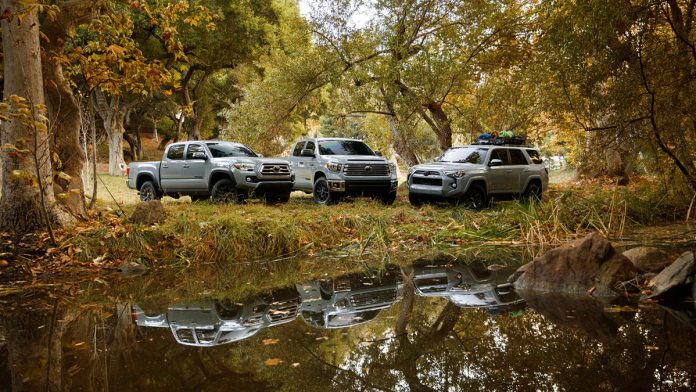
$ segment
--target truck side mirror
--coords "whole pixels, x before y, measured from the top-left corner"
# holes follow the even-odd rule
[[[301,156],[306,157],[315,157],[315,154],[313,150],[311,149],[302,149],[301,152]]]
[[[378,150],[376,152],[375,150],[375,155],[381,157],[383,156],[382,152]]]
[[[201,160],[207,160],[208,158],[205,152],[193,152],[192,157],[192,159]]]
[[[502,160],[498,159],[492,159],[489,164],[490,167],[500,166],[504,165],[503,164]]]

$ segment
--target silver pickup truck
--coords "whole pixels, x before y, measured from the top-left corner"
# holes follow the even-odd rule
[[[217,202],[240,202],[250,196],[265,197],[267,202],[288,202],[293,185],[294,175],[287,160],[261,157],[248,147],[238,143],[215,141],[191,141],[171,144],[167,147],[161,161],[130,163],[128,170],[128,188],[139,190],[140,200],[146,201],[160,198],[164,195],[175,197],[182,195],[190,195],[194,200],[211,198]]]
[[[417,206],[426,201],[435,200],[447,200],[455,204],[478,210],[487,206],[491,196],[500,199],[520,197],[539,200],[549,184],[548,170],[536,149],[526,146],[515,146],[468,145],[448,149],[432,163],[422,164],[409,168],[407,179],[410,203]]]
[[[360,140],[339,138],[313,138],[302,140],[296,143],[289,158],[296,177],[293,189],[313,193],[315,202],[319,204],[331,204],[338,201],[344,196],[369,196],[380,200],[386,204],[391,204],[396,200],[397,177],[396,167]]]

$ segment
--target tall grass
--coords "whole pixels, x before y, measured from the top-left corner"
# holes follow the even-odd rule
[[[244,205],[214,205],[209,203],[165,202],[168,218],[162,225],[151,227],[110,222],[81,230],[71,243],[82,249],[80,258],[88,260],[105,255],[111,259],[145,260],[150,263],[173,265],[180,267],[211,262],[223,265],[306,255],[310,256],[331,254],[359,260],[374,259],[382,263],[392,260],[396,254],[425,252],[432,248],[448,248],[470,244],[526,244],[551,245],[560,243],[592,231],[599,231],[610,237],[618,238],[631,228],[684,219],[688,214],[690,199],[676,196],[654,184],[628,188],[608,187],[574,188],[548,192],[542,203],[495,202],[492,208],[479,212],[439,205],[429,205],[414,209],[403,197],[393,206],[387,207],[369,200],[358,200],[331,206],[316,206],[306,198],[293,198],[290,203],[280,206],[268,206],[255,201]]]

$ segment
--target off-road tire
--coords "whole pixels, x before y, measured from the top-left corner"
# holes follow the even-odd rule
[[[334,204],[338,201],[338,197],[330,192],[328,182],[325,177],[320,177],[315,181],[313,189],[313,199],[316,204],[329,205]]]
[[[242,198],[239,193],[233,181],[227,178],[218,180],[213,186],[211,193],[211,198],[213,202],[220,203],[237,203],[241,202]]]
[[[540,184],[533,182],[528,184],[522,196],[522,200],[527,203],[537,203],[541,201],[542,195],[542,190]]]
[[[397,197],[397,193],[395,192],[390,192],[385,194],[379,195],[375,198],[385,205],[393,205]]]
[[[161,199],[162,195],[157,189],[155,185],[152,181],[145,181],[140,187],[139,191],[140,201],[145,202],[153,200],[157,200]]]
[[[408,196],[410,204],[415,207],[419,207],[423,205],[424,203],[424,201],[422,197],[412,193],[411,194],[410,192]]]
[[[485,190],[481,185],[477,184],[472,184],[464,195],[457,199],[453,200],[454,204],[458,206],[477,211],[481,210],[485,208],[489,205],[489,198]]]

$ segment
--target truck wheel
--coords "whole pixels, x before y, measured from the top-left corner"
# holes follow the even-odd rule
[[[144,202],[153,200],[157,200],[161,199],[161,195],[152,181],[146,181],[140,186],[139,192],[140,200]]]
[[[238,192],[234,183],[229,179],[221,179],[214,184],[212,190],[212,201],[219,203],[228,203],[233,202],[235,203],[241,201],[241,198]]]
[[[386,205],[390,205],[394,204],[395,200],[396,200],[397,194],[396,192],[389,192],[389,193],[378,196],[378,200],[382,203]]]
[[[418,207],[422,205],[423,203],[423,199],[419,196],[415,194],[411,193],[409,193],[409,201],[412,206]]]
[[[267,193],[265,196],[265,200],[267,204],[287,203],[289,201],[290,197],[290,192],[285,192],[283,193]]]
[[[489,199],[485,190],[481,185],[476,184],[472,184],[464,195],[459,199],[456,202],[457,205],[462,206],[469,209],[478,211],[486,207],[488,204]]]
[[[522,196],[523,201],[528,203],[533,202],[533,203],[540,202],[542,197],[542,190],[540,186],[535,182],[531,182],[527,187],[524,192]]]
[[[332,195],[329,189],[328,182],[325,177],[320,177],[315,181],[313,190],[314,200],[315,204],[325,204],[323,205],[334,204],[338,199],[333,195]]]

